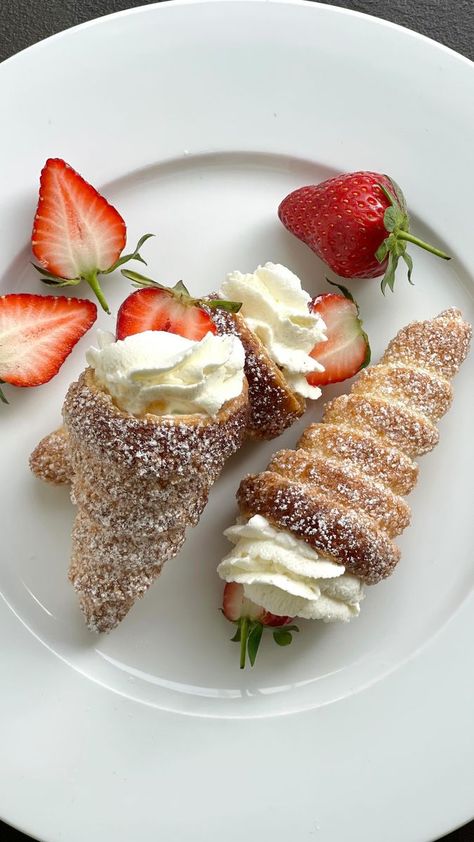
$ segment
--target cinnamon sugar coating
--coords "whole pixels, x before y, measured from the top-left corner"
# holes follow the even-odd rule
[[[29,462],[30,468],[37,477],[47,482],[55,484],[65,484],[70,482],[72,471],[69,457],[68,438],[65,428],[62,427],[57,430],[44,437],[35,448],[30,457]]]
[[[228,457],[241,446],[247,425],[249,408],[246,383],[240,396],[226,403],[216,416],[195,415],[174,417],[146,415],[141,418],[124,413],[115,406],[110,396],[97,385],[92,369],[87,369],[69,389],[64,404],[64,419],[68,434],[72,479],[71,497],[78,510],[73,530],[71,562],[69,576],[78,594],[88,627],[96,631],[110,631],[127,613],[137,598],[141,597],[160,572],[164,562],[177,554],[184,540],[186,526],[196,524],[207,501],[209,491]]]
[[[241,513],[247,518],[260,513],[276,526],[285,529],[303,539],[324,556],[339,563],[367,584],[373,584],[390,575],[399,558],[399,550],[391,539],[409,524],[410,510],[401,496],[409,493],[416,483],[418,469],[412,459],[432,449],[438,441],[438,431],[434,423],[448,410],[452,399],[451,379],[468,353],[471,329],[458,310],[450,309],[431,320],[413,323],[402,329],[389,345],[380,364],[361,372],[350,393],[335,399],[325,406],[322,423],[310,425],[300,438],[297,449],[277,452],[265,473],[247,476],[242,482],[237,495]]]

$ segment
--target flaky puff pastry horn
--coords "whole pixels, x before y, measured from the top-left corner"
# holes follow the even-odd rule
[[[276,453],[265,472],[248,476],[241,482],[237,497],[242,516],[263,515],[274,526],[281,528],[304,540],[322,556],[345,566],[345,570],[371,585],[391,574],[401,554],[393,540],[410,522],[410,509],[403,498],[416,484],[418,468],[412,460],[432,449],[438,442],[437,420],[449,409],[453,395],[451,381],[468,353],[471,329],[457,309],[448,309],[432,320],[414,322],[403,328],[389,344],[379,364],[362,371],[348,394],[337,398],[326,405],[321,423],[312,424],[305,430],[295,450],[282,450]]]

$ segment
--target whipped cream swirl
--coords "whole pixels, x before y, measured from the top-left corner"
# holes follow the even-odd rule
[[[359,614],[359,604],[364,596],[363,586],[359,579],[346,573],[344,566],[321,558],[305,541],[271,525],[266,518],[256,514],[248,522],[234,525],[223,533],[235,546],[219,565],[217,569],[220,577],[228,582],[237,582],[243,585],[246,597],[275,615],[334,621],[348,621]]]
[[[232,335],[220,336],[208,333],[199,341],[190,340],[176,334],[160,331],[147,331],[129,336],[117,342],[112,334],[98,331],[98,347],[91,347],[86,354],[87,361],[94,370],[99,384],[108,391],[119,408],[134,415],[141,415],[146,412],[162,415],[216,414],[226,402],[240,395],[243,386],[245,354],[242,344],[238,338]]]
[[[258,337],[265,347],[273,361],[281,368],[288,383],[295,392],[306,398],[316,399],[322,394],[318,387],[310,386],[305,377],[310,372],[324,370],[323,366],[309,355],[317,343],[326,339],[325,326],[319,314],[310,312],[308,305],[312,298],[302,289],[300,279],[285,266],[269,262],[257,268],[253,273],[243,274],[237,270],[228,274],[218,293],[222,298],[243,302],[240,312],[250,328]]]

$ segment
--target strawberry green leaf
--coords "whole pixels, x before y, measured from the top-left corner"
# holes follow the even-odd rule
[[[219,309],[224,310],[228,312],[235,313],[239,312],[242,306],[242,302],[236,302],[228,300],[220,299],[203,299],[203,303],[210,309]]]
[[[358,306],[353,296],[348,289],[344,286],[335,282],[331,281],[326,277],[327,283],[338,288],[344,297],[354,303],[358,311]]]
[[[187,297],[191,297],[189,292],[187,288],[182,280],[180,280],[174,285],[173,289],[173,292],[187,296]]]
[[[413,266],[412,258],[406,252],[406,243],[410,242],[439,257],[446,260],[450,259],[449,255],[416,237],[409,232],[409,217],[403,192],[393,179],[389,179],[395,192],[395,197],[380,181],[378,185],[390,204],[384,212],[384,224],[389,235],[380,245],[375,253],[376,259],[381,263],[388,257],[387,268],[381,283],[381,289],[384,294],[387,286],[393,291],[395,280],[395,275],[399,258],[402,257],[408,268],[408,280],[412,284],[411,278]]]
[[[263,627],[262,623],[258,622],[251,623],[251,629],[248,638],[248,653],[251,666],[253,667],[255,662],[263,631]]]
[[[47,285],[59,288],[71,286],[76,286],[81,282],[81,278],[66,280],[47,278],[40,278],[40,280]]]
[[[384,213],[384,225],[387,231],[393,232],[396,228],[401,223],[402,219],[402,215],[399,210],[399,209],[392,205],[387,208]]]
[[[140,238],[134,251],[130,253],[123,255],[107,269],[102,271],[102,274],[109,274],[111,273],[130,260],[136,260],[146,265],[146,261],[139,255],[139,250],[146,241],[155,235],[149,233],[144,235]]]
[[[9,404],[9,402],[5,396],[1,387],[5,382],[6,381],[0,380],[0,402],[4,403],[5,404]]]
[[[371,348],[368,336],[366,332],[362,330],[361,332],[366,344],[366,351],[365,355],[364,360],[359,370],[361,370],[369,365],[371,360]]]
[[[148,277],[134,271],[133,270],[121,269],[121,274],[125,277],[133,282],[133,286],[140,288],[150,286],[157,287],[169,291],[169,288],[159,283]]]
[[[249,631],[249,626],[247,617],[242,617],[239,622],[240,636],[240,669],[245,669],[246,660],[247,646]]]
[[[388,286],[393,293],[395,278],[395,273],[398,261],[398,256],[394,255],[394,251],[389,251],[388,262],[386,270],[381,282],[381,289],[384,294],[387,287]]]
[[[375,256],[379,263],[382,263],[386,258],[389,251],[389,242],[390,238],[388,236],[381,244],[376,251]]]
[[[397,203],[395,198],[391,193],[382,183],[378,182],[378,187],[380,188],[384,195],[387,200],[390,204],[392,206],[396,205]]]
[[[408,278],[409,283],[413,285],[413,281],[411,279],[413,268],[413,261],[410,255],[404,250],[401,255],[406,264],[408,268],[407,276]]]
[[[285,646],[290,645],[293,639],[292,633],[288,629],[282,628],[283,629],[278,629],[273,632],[273,637],[275,642],[280,646]]]
[[[237,624],[237,629],[233,637],[231,638],[231,642],[240,642],[241,636],[241,631],[240,624]]]
[[[47,283],[48,279],[51,283],[51,285],[74,285],[80,282],[81,278],[69,279],[56,275],[47,271],[43,267],[31,262],[31,264],[35,269],[39,273],[43,276],[41,279],[43,282]]]
[[[386,176],[392,185],[394,189],[398,202],[402,210],[406,213],[407,209],[406,201],[403,192],[396,181],[392,177]]]

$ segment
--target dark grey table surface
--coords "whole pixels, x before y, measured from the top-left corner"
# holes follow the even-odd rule
[[[0,0],[0,61],[44,38],[69,27],[106,14],[132,7],[147,5],[145,0],[57,0]],[[380,17],[410,28],[438,41],[474,60],[474,0],[334,0],[327,0],[328,5],[337,5]],[[474,842],[474,821],[443,838],[443,842]],[[0,838],[18,842],[28,842],[29,838],[0,822]]]

